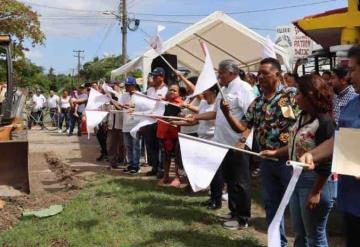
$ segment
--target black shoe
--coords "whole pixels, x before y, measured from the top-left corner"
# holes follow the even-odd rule
[[[148,172],[147,171],[146,176],[156,176],[158,172],[154,170],[152,170]]]
[[[209,204],[207,207],[207,209],[212,210],[216,210],[221,208],[222,207],[222,203],[220,199],[220,201],[215,201],[215,200],[210,203]]]
[[[164,172],[162,171],[158,171],[157,175],[157,179],[162,179],[164,176]]]
[[[100,161],[102,161],[108,159],[107,156],[108,155],[102,154],[95,160]]]
[[[119,166],[116,164],[110,164],[110,167],[113,169],[119,169]]]
[[[201,203],[200,204],[201,206],[205,206],[206,207],[210,205],[213,201],[214,200],[210,198],[209,200],[208,198],[208,200]]]

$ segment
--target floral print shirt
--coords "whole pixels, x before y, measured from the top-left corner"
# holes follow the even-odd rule
[[[262,95],[256,98],[252,104],[249,107],[247,112],[242,119],[249,129],[254,128],[254,135],[258,143],[260,150],[275,150],[288,144],[289,134],[289,128],[296,122],[296,118],[299,112],[298,108],[293,97],[296,95],[296,88],[286,88],[282,85],[279,85],[276,93],[271,99],[267,99]]]
[[[323,114],[316,118],[315,118],[310,115],[305,113],[301,113],[296,123],[290,128],[289,137],[289,157],[291,160],[298,161],[301,156],[305,153],[308,152],[326,140],[332,137],[334,134],[336,126],[335,122],[333,118],[330,114]],[[326,176],[330,175],[331,169],[331,162],[324,162],[317,165],[315,171],[319,174]]]

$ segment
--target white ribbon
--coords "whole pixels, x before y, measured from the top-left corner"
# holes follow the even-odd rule
[[[274,217],[271,223],[268,228],[268,246],[271,247],[281,247],[280,226],[286,207],[287,206],[292,195],[298,180],[303,170],[303,167],[295,164],[290,163],[293,168],[293,174],[288,185],[280,204]]]

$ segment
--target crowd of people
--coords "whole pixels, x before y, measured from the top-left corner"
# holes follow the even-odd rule
[[[293,73],[282,74],[280,62],[273,58],[266,58],[261,61],[257,74],[243,72],[233,60],[225,60],[220,63],[217,72],[222,94],[216,84],[198,96],[189,98],[196,85],[197,77],[186,78],[181,72],[175,71],[179,82],[167,83],[164,69],[160,67],[154,69],[148,78],[149,86],[145,93],[150,97],[169,102],[166,106],[164,116],[182,116],[182,120],[167,120],[160,119],[155,123],[142,127],[136,137],[130,133],[139,120],[130,113],[134,108],[134,93],[139,90],[136,79],[130,75],[123,83],[114,82],[109,84],[113,89],[111,104],[104,106],[109,112],[108,116],[97,128],[96,135],[101,148],[101,153],[97,161],[109,161],[109,167],[116,169],[121,168],[128,174],[139,174],[141,151],[145,150],[148,163],[152,169],[145,175],[158,177],[158,185],[169,184],[177,188],[182,183],[187,183],[181,157],[181,151],[178,139],[178,133],[190,135],[243,149],[254,150],[260,153],[263,159],[255,159],[246,154],[233,150],[229,150],[210,184],[210,198],[204,204],[210,211],[222,208],[222,199],[225,187],[228,194],[229,214],[218,216],[224,221],[223,227],[229,229],[246,229],[251,215],[251,172],[260,175],[262,194],[268,225],[272,221],[292,175],[292,168],[284,163],[288,160],[300,161],[309,164],[309,168],[301,174],[290,201],[290,211],[295,240],[294,246],[328,246],[326,230],[328,217],[335,205],[344,212],[345,235],[347,246],[360,246],[360,237],[357,233],[360,228],[360,179],[331,173],[331,158],[334,142],[334,133],[337,128],[342,127],[360,128],[359,112],[360,72],[360,45],[349,50],[349,65],[338,67],[322,73],[312,73],[301,76],[297,75],[297,65]],[[87,87],[81,86],[70,94],[64,90],[59,98],[52,91],[47,99],[38,92],[33,96],[34,110],[41,109],[46,103],[52,112],[60,112],[59,128],[61,132],[67,132],[72,136],[75,125],[81,136],[81,121],[88,97],[89,87],[105,94],[96,82]],[[282,220],[280,228],[282,246],[288,246],[284,223]],[[171,179],[170,167],[174,163],[175,177]]]

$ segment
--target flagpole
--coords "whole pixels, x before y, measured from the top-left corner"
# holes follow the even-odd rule
[[[232,149],[241,152],[251,155],[259,157],[265,159],[273,160],[274,161],[278,161],[278,159],[276,158],[265,157],[260,155],[260,153],[258,153],[251,151],[234,147],[233,146],[220,143],[204,139],[191,136],[180,133],[178,133],[178,136],[181,137],[204,143],[209,144],[220,147],[225,148]]]
[[[162,103],[171,105],[181,108],[180,106],[174,103],[168,102],[157,98],[151,97],[147,95],[143,94],[139,92],[134,92],[134,94],[139,96],[142,97],[158,101],[162,102]]]
[[[186,121],[187,119],[185,118],[173,116],[164,116],[152,114],[143,113],[139,112],[134,112],[129,114],[137,116],[143,116],[156,118],[160,118],[174,120]]]

